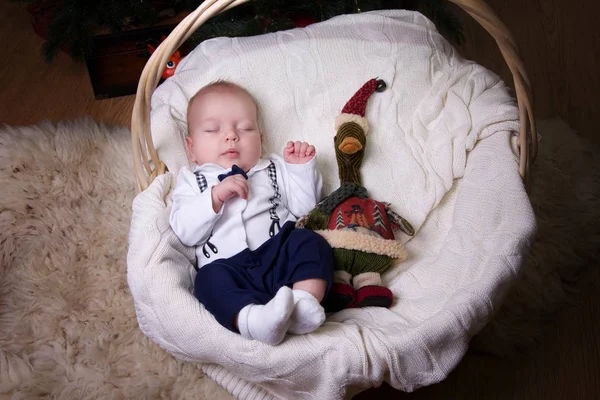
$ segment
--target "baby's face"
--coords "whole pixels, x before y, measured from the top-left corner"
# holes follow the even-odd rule
[[[186,141],[191,156],[191,160],[197,164],[214,163],[224,168],[229,168],[234,164],[247,171],[257,164],[261,154],[262,135],[258,127],[256,105],[250,96],[243,92],[227,87],[214,87],[196,97],[188,109],[188,124],[189,136]]]

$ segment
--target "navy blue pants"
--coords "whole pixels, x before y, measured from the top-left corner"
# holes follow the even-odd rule
[[[334,262],[332,249],[325,239],[318,234],[306,229],[296,229],[293,222],[286,222],[279,232],[254,251],[247,249],[228,259],[219,259],[200,268],[195,279],[194,294],[219,323],[232,331],[237,332],[234,326],[236,316],[242,308],[250,304],[265,304],[270,301],[281,287],[285,285],[290,287],[296,282],[312,278],[323,279],[327,282],[327,293],[331,287]]]

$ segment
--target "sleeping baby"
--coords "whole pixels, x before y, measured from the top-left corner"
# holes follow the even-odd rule
[[[322,178],[316,167],[315,148],[304,141],[288,142],[281,157],[274,154],[262,158],[262,134],[258,125],[258,107],[252,96],[244,89],[232,83],[220,81],[202,88],[190,99],[187,112],[188,132],[186,143],[192,165],[181,169],[174,191],[170,222],[174,231],[184,245],[195,246],[198,264],[193,293],[222,326],[247,338],[274,345],[282,341],[286,333],[301,334],[312,332],[325,321],[325,313],[321,303],[332,284],[333,252],[328,243],[319,235],[309,230],[294,228],[296,219],[310,211],[321,198]]]

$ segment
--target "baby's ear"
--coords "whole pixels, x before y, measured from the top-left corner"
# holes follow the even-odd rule
[[[188,135],[185,139],[186,145],[186,149],[187,149],[190,160],[191,161],[194,163],[196,163],[196,159],[194,155],[193,148],[193,141],[191,137],[189,136]]]

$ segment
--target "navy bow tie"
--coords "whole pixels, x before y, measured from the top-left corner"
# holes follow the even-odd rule
[[[225,174],[222,174],[218,175],[218,177],[219,181],[223,181],[226,178],[233,175],[240,174],[246,179],[248,179],[247,175],[241,168],[234,164],[231,171]]]

